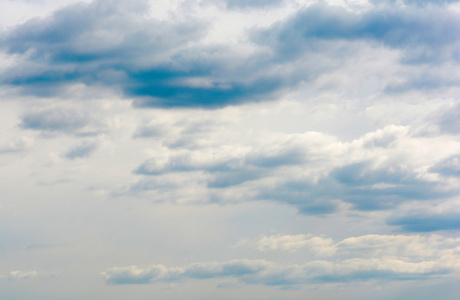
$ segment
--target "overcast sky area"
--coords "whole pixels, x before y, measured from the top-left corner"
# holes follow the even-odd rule
[[[423,300],[457,300],[460,293],[460,15],[460,1],[436,0],[131,0],[0,0],[0,300],[97,299],[196,299]]]

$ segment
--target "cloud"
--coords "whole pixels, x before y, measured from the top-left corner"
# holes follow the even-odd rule
[[[438,156],[413,156],[421,144],[425,145],[425,138],[412,135],[408,127],[391,125],[381,129],[367,133],[360,138],[345,144],[332,136],[314,132],[280,135],[270,139],[258,138],[257,141],[244,144],[229,144],[225,141],[216,140],[212,143],[178,149],[174,148],[161,152],[140,164],[133,172],[138,175],[152,177],[151,181],[143,179],[131,187],[131,192],[153,192],[157,189],[166,195],[177,194],[170,189],[181,185],[167,183],[172,176],[190,176],[189,185],[200,189],[199,202],[223,203],[245,201],[271,201],[294,206],[303,214],[320,215],[331,214],[345,207],[361,211],[390,210],[406,202],[439,200],[454,196],[458,191],[458,187],[434,174],[454,172],[456,156],[445,156],[453,151],[448,151]],[[431,144],[435,150],[438,141],[434,139]],[[200,138],[204,139],[209,135],[203,134]],[[452,144],[452,150],[458,147]]]
[[[458,0],[405,0],[402,2],[406,5],[421,6],[427,6],[431,5],[440,6],[452,3],[458,2]],[[393,5],[398,4],[398,0],[371,0],[372,3],[378,5]]]
[[[373,280],[410,280],[436,277],[452,273],[460,267],[457,262],[458,254],[455,249],[459,244],[459,239],[451,239],[434,236],[429,237],[413,236],[370,235],[346,239],[333,245],[330,239],[318,238],[299,235],[295,236],[279,236],[263,237],[256,245],[269,245],[269,249],[263,248],[262,250],[298,250],[309,249],[312,245],[334,249],[328,253],[332,255],[331,260],[317,260],[302,264],[280,264],[263,260],[250,260],[244,259],[225,262],[209,262],[197,263],[175,268],[168,268],[162,265],[157,265],[145,268],[139,268],[135,266],[120,268],[113,268],[102,273],[108,284],[140,284],[198,279],[222,278],[231,277],[248,284],[260,284],[274,286],[283,286],[335,282],[357,282]]]
[[[250,101],[255,101],[279,88],[282,80],[276,77],[260,77],[242,76],[232,71],[228,60],[238,61],[237,55],[223,47],[199,46],[198,42],[203,38],[206,32],[206,26],[201,21],[189,18],[185,21],[174,22],[154,20],[147,15],[148,8],[144,1],[137,1],[127,4],[121,1],[108,1],[100,0],[87,4],[77,4],[56,11],[53,16],[42,20],[31,20],[8,32],[4,38],[4,49],[10,54],[24,55],[24,63],[9,71],[2,83],[19,86],[27,93],[48,96],[59,92],[60,87],[74,83],[82,83],[89,86],[100,85],[121,89],[125,95],[136,97],[133,105],[137,107],[218,107]]]
[[[60,9],[48,18],[31,20],[4,33],[2,39],[3,49],[6,53],[20,57],[20,62],[2,74],[2,84],[20,87],[24,93],[45,96],[60,94],[63,87],[77,83],[89,86],[102,86],[121,91],[126,96],[133,98],[133,105],[140,108],[157,107],[200,107],[213,108],[274,99],[280,93],[297,87],[303,83],[312,82],[323,74],[329,74],[346,66],[348,61],[380,45],[402,51],[401,63],[413,65],[420,65],[458,62],[458,45],[460,40],[458,14],[441,6],[434,6],[424,10],[421,6],[409,7],[398,5],[374,6],[362,12],[352,11],[339,6],[328,5],[323,2],[308,6],[267,28],[260,28],[255,20],[247,25],[252,30],[241,32],[241,36],[250,38],[242,38],[235,44],[207,42],[213,22],[205,18],[198,19],[195,15],[179,9],[172,14],[181,15],[175,21],[154,19],[148,15],[149,7],[146,1],[132,2],[97,0],[89,4],[77,4]],[[386,92],[401,92],[419,88],[444,89],[451,86],[458,86],[460,79],[437,76],[429,69],[425,69],[418,78],[413,78],[412,71],[403,76],[403,84],[387,83]],[[266,6],[280,6],[284,1],[233,1],[227,1],[228,7],[261,9]],[[222,6],[219,14],[229,14]]]
[[[447,176],[460,177],[460,155],[453,155],[441,161],[434,166],[430,169],[433,173],[434,172]]]
[[[309,255],[327,257],[332,260],[339,260],[360,258],[367,259],[373,259],[385,257],[396,257],[400,258],[404,257],[408,261],[414,261],[430,259],[435,255],[439,258],[452,253],[460,242],[460,240],[447,238],[437,235],[426,236],[416,235],[386,235],[372,234],[354,237],[350,237],[339,241],[335,241],[331,238],[314,236],[306,234],[288,235],[278,235],[263,236],[255,240],[243,240],[237,243],[235,247],[249,246],[263,252],[270,251],[282,251],[306,253]]]
[[[446,133],[456,135],[460,134],[460,105],[456,104],[458,105],[447,106],[445,110],[441,110],[436,117],[439,128],[442,133]]]
[[[77,131],[89,125],[90,121],[89,116],[81,112],[60,107],[56,107],[54,108],[30,112],[22,116],[22,119],[20,125],[23,129],[38,130],[49,132],[63,132],[68,133]]]
[[[225,0],[226,4],[228,8],[232,9],[233,8],[241,9],[254,8],[277,6],[281,5],[284,1],[285,0],[249,0],[243,1],[245,0]]]
[[[64,156],[68,159],[72,160],[78,158],[82,158],[91,156],[96,150],[97,148],[97,143],[91,142],[84,142],[81,144],[73,147],[66,152]]]
[[[457,30],[453,30],[459,25],[458,16],[454,13],[444,9],[434,7],[429,10],[425,10],[414,8],[405,8],[398,5],[393,8],[389,7],[373,8],[361,13],[353,12],[342,7],[321,3],[307,7],[288,20],[280,23],[258,36],[256,40],[267,44],[276,49],[277,56],[285,60],[297,57],[308,51],[314,51],[314,45],[321,45],[316,41],[337,41],[341,40],[350,41],[365,40],[371,42],[376,42],[391,48],[407,50],[404,54],[404,60],[409,63],[418,61],[425,63],[442,59],[457,60],[455,47],[451,48],[451,44],[458,43],[460,36]]]
[[[7,279],[12,280],[22,279],[26,279],[33,278],[38,276],[38,272],[36,271],[26,271],[14,270],[16,271],[11,271],[9,275],[8,274]]]
[[[289,251],[293,252],[300,251],[305,252],[307,251],[315,256],[332,256],[336,251],[332,238],[316,237],[309,235],[297,234],[299,235],[280,235],[264,236],[254,243],[249,244],[254,244],[255,248],[261,251]],[[241,243],[237,245],[240,246],[245,243]]]
[[[22,138],[18,138],[11,140],[7,143],[3,145],[0,145],[0,154],[6,154],[13,153],[17,154],[18,153],[22,153],[28,149],[30,148],[33,143],[33,139],[26,137],[20,137]]]
[[[402,231],[409,232],[430,232],[446,230],[460,230],[460,214],[453,212],[445,212],[447,213],[435,214],[431,214],[409,215],[397,217],[391,217],[387,220],[387,224],[394,226],[399,226]]]

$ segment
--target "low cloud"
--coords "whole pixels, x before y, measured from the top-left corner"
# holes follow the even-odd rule
[[[64,156],[68,159],[74,160],[73,159],[88,157],[92,155],[96,150],[98,145],[94,142],[82,142],[84,143],[75,146],[70,149],[66,152]]]
[[[460,213],[455,213],[447,212],[445,213],[431,214],[409,215],[396,217],[392,217],[387,220],[388,225],[396,226],[400,227],[402,231],[409,232],[430,232],[446,230],[460,230]]]
[[[203,280],[213,278],[235,278],[242,282],[249,284],[259,284],[273,286],[284,286],[334,282],[360,282],[372,280],[410,280],[431,278],[450,274],[459,269],[457,248],[460,242],[458,239],[448,239],[437,236],[426,237],[416,236],[410,236],[369,235],[353,238],[349,238],[335,244],[329,239],[301,236],[279,236],[263,237],[256,245],[262,245],[263,250],[296,250],[300,251],[318,246],[334,249],[328,253],[332,256],[330,260],[317,260],[302,264],[280,264],[263,260],[234,260],[226,262],[209,262],[197,263],[175,268],[169,268],[162,265],[157,265],[145,268],[141,268],[134,266],[110,269],[102,273],[108,284],[143,284],[198,279]]]
[[[22,137],[20,138],[12,139],[7,143],[0,145],[0,154],[15,154],[22,153],[30,148],[33,143],[33,139],[26,137]]]
[[[166,177],[192,174],[190,184],[196,179],[193,185],[200,190],[200,202],[226,203],[253,200],[271,201],[294,206],[303,214],[320,215],[330,214],[346,206],[354,210],[365,211],[388,210],[410,201],[428,201],[448,198],[456,194],[459,189],[453,183],[442,179],[436,173],[446,176],[455,176],[456,156],[433,156],[430,161],[413,156],[411,151],[416,151],[421,143],[425,144],[424,137],[413,136],[407,127],[391,125],[373,132],[369,132],[360,138],[348,143],[344,143],[331,136],[315,132],[308,132],[301,134],[281,135],[276,139],[267,141],[260,138],[257,143],[232,145],[216,143],[198,147],[173,149],[166,155],[162,152],[157,156],[146,160],[134,170],[135,174],[152,178],[148,180],[143,179],[132,187],[130,191],[158,191],[165,195],[174,193],[169,184],[157,184],[165,181]],[[436,141],[431,144],[436,147]]]
[[[34,278],[39,276],[38,272],[34,270],[32,271],[26,271],[16,270],[10,272],[9,275],[2,277],[10,280],[18,280]]]
[[[89,116],[79,111],[61,108],[60,107],[50,109],[42,110],[26,113],[22,118],[20,125],[23,129],[38,130],[48,132],[58,132],[71,133],[80,130],[89,125],[90,121]]]
[[[458,14],[442,6],[431,6],[429,10],[419,5],[403,5],[396,3],[389,5],[368,5],[366,9],[356,11],[323,2],[303,7],[278,22],[262,28],[255,22],[247,25],[251,29],[243,32],[237,45],[222,42],[210,43],[206,41],[213,27],[212,22],[180,9],[173,13],[181,16],[175,21],[156,20],[148,15],[149,7],[146,1],[132,1],[128,4],[121,1],[96,0],[89,4],[81,3],[62,8],[46,19],[34,19],[5,32],[2,37],[2,49],[9,55],[15,55],[21,58],[19,63],[2,74],[2,84],[19,87],[24,93],[39,96],[59,95],[65,86],[76,84],[107,87],[116,90],[133,99],[133,105],[139,108],[162,107],[198,107],[215,108],[246,103],[272,100],[281,93],[340,69],[370,49],[382,46],[391,51],[401,51],[400,64],[414,66],[458,63],[458,45],[460,40]],[[435,75],[430,67],[414,73],[422,74],[420,78],[412,78],[413,70],[404,75],[403,84],[392,84],[385,79],[387,92],[401,92],[416,89],[442,90],[459,84],[460,80],[454,76],[447,78]],[[284,1],[228,0],[225,5],[218,6],[221,14],[228,14],[226,8],[247,9],[263,9],[283,6]],[[204,2],[205,7],[216,7]]]

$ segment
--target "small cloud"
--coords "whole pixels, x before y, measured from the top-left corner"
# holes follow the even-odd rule
[[[254,8],[273,7],[281,5],[284,1],[285,0],[225,0],[226,4],[228,8],[233,9],[241,9]]]
[[[0,154],[6,154],[10,153],[14,154],[21,153],[27,150],[33,143],[33,139],[27,137],[23,137],[21,138],[15,139],[10,141],[6,144],[2,145],[0,145]]]
[[[164,135],[165,131],[166,130],[159,125],[143,125],[145,126],[141,126],[134,132],[133,137],[136,138],[143,138],[160,137]]]
[[[298,234],[300,235],[279,235],[265,236],[260,239],[256,242],[256,248],[261,251],[297,251],[308,252],[317,256],[329,256],[334,254],[336,250],[332,239],[328,238],[319,237],[315,237],[308,235]]]
[[[81,144],[73,147],[69,150],[68,150],[64,156],[68,159],[75,160],[73,159],[88,157],[90,156],[96,151],[97,147],[97,143],[93,142],[84,142]]]
[[[11,271],[8,277],[7,278],[11,280],[24,279],[26,279],[36,277],[38,276],[38,272],[36,271],[21,271],[17,270],[15,271]]]
[[[58,132],[71,133],[83,128],[88,125],[90,121],[88,115],[76,110],[65,109],[61,107],[55,107],[55,108],[37,111],[28,113],[22,116],[22,119],[20,125],[23,129],[38,130],[48,132]]]

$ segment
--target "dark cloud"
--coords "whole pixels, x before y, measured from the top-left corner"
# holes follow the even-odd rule
[[[300,213],[314,215],[322,215],[332,213],[337,210],[338,206],[335,195],[340,194],[341,187],[327,179],[322,179],[321,181],[315,184],[307,181],[289,181],[271,188],[261,189],[258,194],[257,198],[264,200],[269,200],[292,205],[298,209]]]
[[[342,187],[341,191],[342,195],[335,195],[345,201],[353,204],[356,209],[363,210],[374,210],[392,208],[404,201],[411,200],[425,200],[443,198],[452,195],[452,191],[447,192],[442,190],[439,182],[431,182],[419,179],[416,174],[399,165],[382,166],[375,169],[368,161],[349,165],[333,170],[330,175]]]
[[[346,42],[364,41],[371,45],[383,45],[390,48],[402,50],[404,63],[423,64],[450,61],[459,61],[460,55],[456,46],[460,39],[458,15],[440,6],[427,9],[421,7],[379,6],[361,13],[354,13],[337,6],[332,6],[321,3],[307,7],[288,19],[265,30],[254,30],[252,36],[259,49],[254,54],[243,57],[231,48],[220,46],[205,46],[199,42],[205,37],[208,25],[193,18],[188,18],[184,21],[158,21],[147,17],[148,4],[143,1],[126,2],[120,1],[97,0],[89,4],[72,5],[57,11],[49,18],[31,20],[3,34],[2,49],[9,54],[23,55],[23,62],[3,74],[2,83],[21,87],[23,92],[40,96],[48,96],[59,93],[67,84],[80,83],[90,86],[100,85],[120,90],[127,96],[135,98],[133,105],[140,108],[151,107],[219,107],[239,104],[250,101],[263,101],[273,99],[277,92],[315,78],[321,74],[342,67],[347,57],[356,57],[356,50]],[[388,91],[403,91],[409,89],[430,87],[434,89],[459,84],[456,80],[435,79],[409,82],[400,86],[387,86]],[[244,1],[234,0],[226,2],[229,7],[257,7],[269,5],[278,5],[283,1]]]
[[[227,49],[197,47],[197,44],[207,31],[205,25],[194,19],[189,19],[185,22],[162,22],[148,19],[145,14],[147,7],[139,1],[135,1],[136,5],[125,4],[121,1],[109,1],[99,0],[89,4],[80,4],[67,7],[58,11],[51,17],[43,20],[35,19],[15,28],[7,33],[3,40],[3,48],[10,54],[28,55],[28,63],[14,68],[2,79],[2,83],[22,87],[24,92],[42,96],[48,96],[59,92],[62,86],[73,83],[83,83],[87,85],[101,85],[123,90],[126,95],[136,97],[133,105],[137,107],[191,107],[195,106],[210,107],[217,107],[245,102],[250,98],[253,102],[282,87],[281,78],[264,76],[251,79],[228,69],[238,58]],[[249,62],[240,65],[249,66]]]
[[[391,209],[406,201],[420,201],[443,198],[453,195],[454,191],[447,191],[443,190],[440,182],[430,182],[419,179],[417,175],[399,166],[388,166],[374,167],[368,162],[361,162],[334,169],[326,176],[314,183],[307,181],[288,181],[259,191],[258,198],[288,204],[297,207],[300,213],[318,215],[332,213],[338,209],[341,201],[352,204],[354,209],[364,211]]]
[[[433,214],[429,215],[425,214],[417,215],[411,215],[399,217],[393,217],[387,220],[387,225],[398,226],[404,231],[409,232],[430,232],[444,230],[460,230],[460,213],[444,213],[442,214]]]

